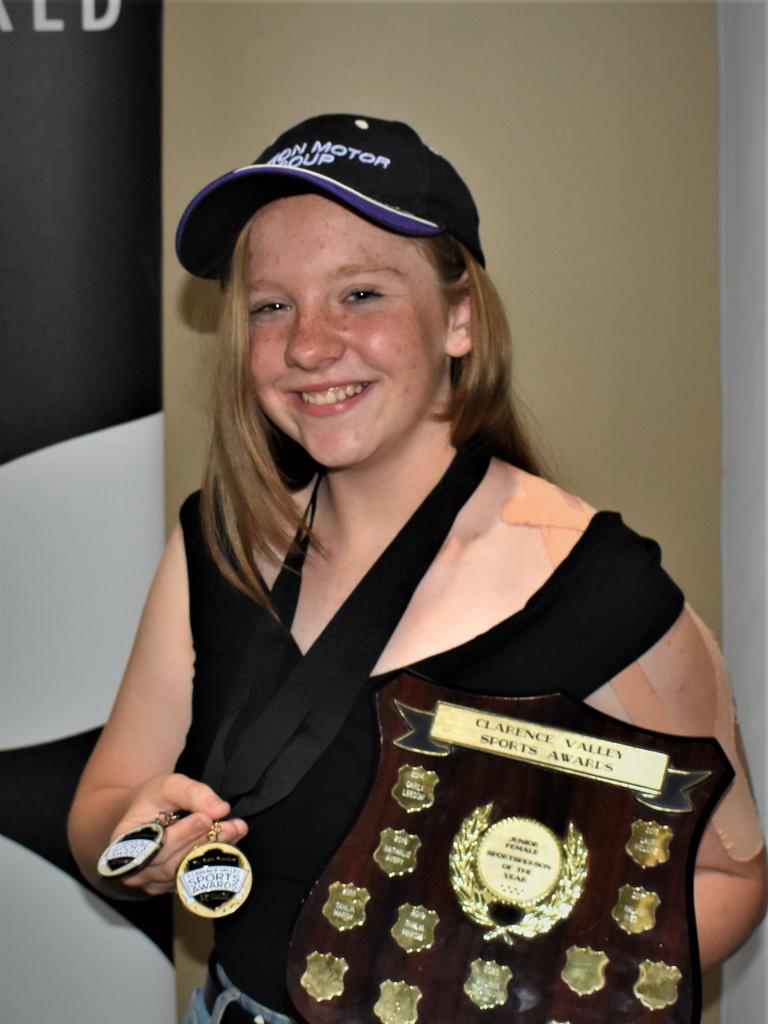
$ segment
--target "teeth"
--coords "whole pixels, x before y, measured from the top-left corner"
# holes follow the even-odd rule
[[[364,382],[357,384],[350,384],[338,387],[333,387],[321,392],[301,392],[301,399],[308,404],[316,405],[335,404],[361,393],[366,385]]]

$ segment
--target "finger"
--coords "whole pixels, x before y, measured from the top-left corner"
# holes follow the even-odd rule
[[[168,777],[163,789],[169,800],[176,800],[176,809],[183,809],[192,812],[200,812],[209,816],[212,821],[225,818],[231,811],[230,805],[211,789],[207,784],[177,773]]]
[[[126,812],[116,826],[112,834],[111,841],[134,828],[153,820],[161,814],[179,810],[202,813],[208,817],[210,822],[228,816],[231,806],[216,794],[209,786],[181,774],[176,773],[149,780],[137,792]]]
[[[190,816],[166,830],[164,845],[152,862],[157,866],[163,866],[172,861],[177,865],[184,856],[195,846],[211,840],[212,822],[205,817],[197,814]],[[219,822],[214,841],[227,844],[236,844],[248,833],[248,826],[243,819],[228,819]]]

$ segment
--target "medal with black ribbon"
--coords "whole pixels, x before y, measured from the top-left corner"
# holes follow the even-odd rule
[[[119,877],[139,870],[148,865],[162,847],[165,829],[183,816],[183,812],[175,811],[160,811],[152,821],[126,832],[113,841],[104,851],[98,861],[97,868],[100,875],[106,878]]]
[[[213,918],[226,916],[237,910],[247,898],[251,889],[252,873],[250,865],[244,854],[235,846],[217,840],[222,826],[220,822],[213,822],[206,841],[190,850],[180,863],[176,875],[176,885],[177,893],[184,907],[199,916]]]

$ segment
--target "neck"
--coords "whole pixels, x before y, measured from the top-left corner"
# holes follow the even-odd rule
[[[446,436],[445,441],[417,460],[400,460],[383,468],[367,466],[329,470],[319,493],[316,527],[322,545],[334,549],[367,546],[393,537],[443,476],[456,453]]]

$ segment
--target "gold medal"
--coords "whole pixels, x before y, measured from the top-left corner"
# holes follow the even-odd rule
[[[139,870],[149,864],[160,849],[163,843],[165,828],[172,824],[182,815],[176,811],[164,811],[158,813],[152,821],[121,835],[104,850],[97,864],[99,874],[107,878],[118,877]]]
[[[176,875],[176,890],[184,907],[199,916],[213,918],[226,916],[236,911],[247,898],[251,887],[252,873],[250,865],[244,854],[235,846],[217,841],[222,823],[214,822],[209,830],[207,842],[193,848],[180,863]]]

